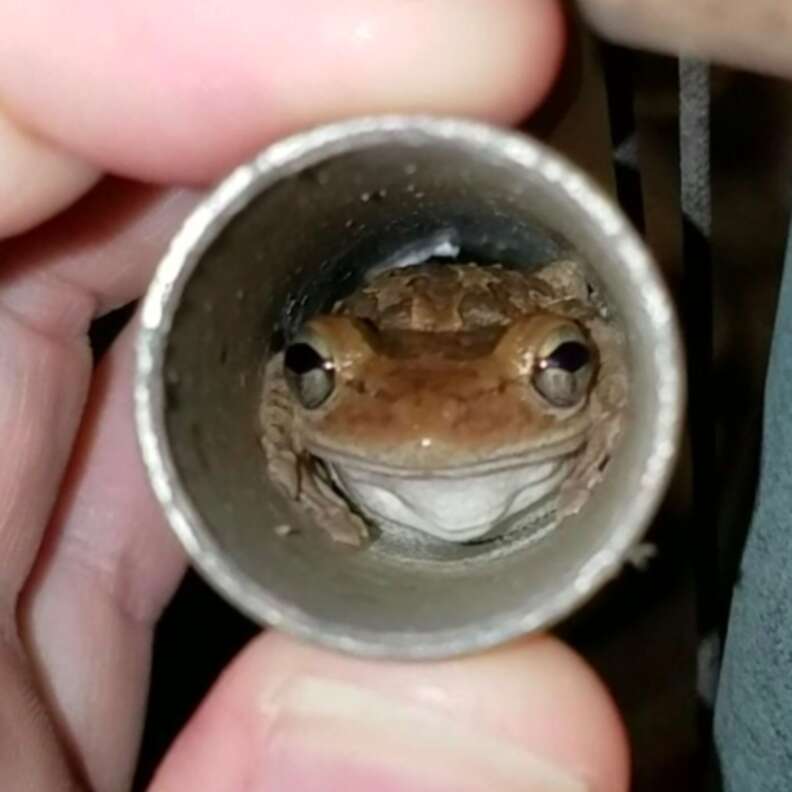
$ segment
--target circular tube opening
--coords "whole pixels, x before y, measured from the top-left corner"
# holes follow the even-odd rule
[[[618,210],[582,173],[549,149],[525,136],[466,121],[415,117],[379,117],[329,125],[282,141],[235,171],[192,213],[161,263],[144,304],[139,342],[136,400],[140,440],[152,483],[172,526],[207,579],[252,618],[342,650],[387,657],[440,657],[481,649],[554,623],[587,599],[617,571],[653,516],[666,485],[678,445],[683,403],[683,375],[677,327],[670,299],[649,253]],[[258,424],[264,367],[284,335],[355,288],[367,270],[436,251],[455,253],[458,261],[500,262],[529,269],[561,255],[573,255],[589,268],[626,333],[630,382],[626,424],[604,476],[581,511],[533,542],[507,542],[486,553],[456,544],[439,553],[375,543],[358,551],[334,542],[268,480]],[[299,529],[284,537],[279,525]]]

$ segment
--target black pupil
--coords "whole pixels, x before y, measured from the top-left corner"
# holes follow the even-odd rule
[[[559,368],[571,373],[574,373],[589,363],[591,358],[591,352],[585,344],[573,341],[569,341],[561,344],[545,359],[544,364],[546,368]]]
[[[300,342],[290,345],[287,349],[285,353],[284,363],[285,367],[298,376],[303,376],[311,371],[325,367],[325,359],[309,344]]]

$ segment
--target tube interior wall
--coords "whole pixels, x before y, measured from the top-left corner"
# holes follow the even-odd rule
[[[458,144],[417,139],[404,142],[384,141],[316,158],[265,188],[229,221],[203,254],[183,294],[173,322],[165,359],[167,433],[180,478],[217,545],[247,581],[251,613],[257,596],[282,603],[285,611],[340,635],[372,636],[404,647],[430,636],[496,631],[505,619],[525,619],[546,599],[573,587],[581,568],[606,547],[612,530],[621,518],[624,502],[641,489],[640,478],[653,438],[640,427],[659,409],[654,332],[618,253],[609,247],[600,228],[550,182],[500,156]],[[460,247],[459,261],[498,262],[530,268],[569,252],[587,263],[609,297],[616,316],[628,329],[631,378],[630,413],[622,442],[603,480],[583,510],[537,542],[493,545],[489,550],[448,544],[444,549],[391,553],[376,544],[359,552],[332,542],[267,481],[257,425],[264,364],[289,330],[354,288],[368,269],[440,242]],[[285,523],[297,529],[287,537],[278,536],[274,528]]]

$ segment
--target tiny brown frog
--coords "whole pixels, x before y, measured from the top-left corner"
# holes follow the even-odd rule
[[[337,303],[329,313],[312,317],[267,366],[261,414],[263,444],[270,477],[338,541],[360,546],[367,537],[369,524],[385,530],[414,530],[446,542],[480,541],[518,529],[550,525],[580,508],[600,477],[619,435],[627,395],[624,338],[577,262],[557,261],[528,272],[496,265],[430,263],[386,271]]]

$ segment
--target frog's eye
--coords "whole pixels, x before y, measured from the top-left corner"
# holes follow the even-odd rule
[[[304,333],[299,335],[287,346],[284,356],[284,371],[288,386],[303,407],[307,409],[316,409],[324,403],[333,391],[335,383],[335,368],[331,355],[319,338],[312,334]]]
[[[568,408],[575,406],[585,398],[591,382],[594,367],[593,354],[590,342],[577,325],[569,324],[558,328],[545,340],[540,349],[536,360],[532,381],[535,388],[542,397],[555,407]]]

